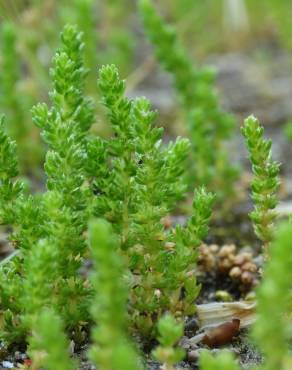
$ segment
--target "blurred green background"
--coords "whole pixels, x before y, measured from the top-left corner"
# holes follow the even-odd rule
[[[31,122],[30,108],[39,101],[47,101],[50,88],[49,70],[52,56],[59,43],[59,34],[65,23],[76,23],[84,33],[85,46],[84,51],[85,63],[89,70],[89,75],[86,92],[98,101],[98,93],[96,84],[97,68],[106,63],[116,63],[123,77],[128,78],[131,94],[135,95],[135,91],[148,95],[154,105],[168,117],[174,117],[171,122],[167,119],[165,125],[172,134],[183,133],[183,128],[175,121],[181,119],[175,102],[166,104],[166,108],[158,102],[168,102],[168,84],[153,77],[159,69],[144,35],[135,0],[0,0],[0,113],[6,115],[8,130],[11,136],[17,141],[22,174],[37,177],[42,175],[40,169],[43,161],[43,152],[38,131]],[[164,18],[175,27],[179,36],[195,63],[212,62],[219,71],[219,89],[222,93],[222,99],[228,109],[239,115],[251,113],[263,104],[261,110],[265,112],[265,104],[270,105],[279,101],[279,112],[268,114],[263,120],[284,124],[292,119],[292,114],[287,103],[283,109],[281,91],[275,101],[275,89],[273,85],[266,88],[265,83],[281,70],[281,79],[292,74],[292,63],[290,59],[292,44],[292,0],[156,0],[155,5]],[[236,84],[235,79],[226,82],[224,78],[229,70],[235,69],[234,64],[242,75],[241,80],[245,81],[245,69],[248,70],[248,79],[255,82],[256,88],[251,84],[248,91],[257,89],[258,102],[242,89],[241,95],[236,92],[242,88],[242,83]],[[108,135],[107,127],[103,122],[103,113],[97,107],[97,122],[93,129],[103,135]],[[217,56],[238,55],[230,65]],[[282,91],[287,102],[292,92],[285,84]],[[151,83],[159,92],[152,96],[150,90]],[[251,103],[240,101],[245,94],[249,96]],[[292,137],[292,129],[286,129],[288,137]],[[281,54],[281,59],[273,57]],[[248,56],[248,60],[244,59],[244,55]]]

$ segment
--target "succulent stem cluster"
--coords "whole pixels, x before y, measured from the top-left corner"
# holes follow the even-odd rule
[[[159,344],[152,355],[162,363],[165,370],[172,370],[185,354],[177,345],[184,331],[184,319],[196,313],[195,301],[201,288],[196,279],[199,249],[201,245],[201,263],[217,265],[218,269],[253,286],[256,270],[250,255],[235,254],[235,247],[213,248],[202,244],[208,233],[215,195],[221,200],[232,193],[236,171],[227,158],[223,140],[230,137],[234,122],[220,107],[214,87],[214,74],[210,69],[194,67],[176,36],[175,32],[156,12],[150,0],[140,0],[139,5],[146,31],[153,44],[157,57],[165,69],[172,74],[188,124],[190,140],[181,137],[167,143],[163,142],[163,130],[155,123],[156,115],[146,98],[129,99],[126,94],[126,82],[120,78],[118,68],[110,63],[99,68],[97,84],[92,78],[93,72],[88,70],[101,62],[94,53],[97,41],[91,33],[95,20],[92,13],[93,0],[74,0],[75,19],[86,30],[87,47],[77,26],[67,25],[61,34],[61,44],[54,57],[50,73],[52,85],[49,104],[36,104],[32,110],[32,121],[39,130],[46,147],[44,166],[46,185],[44,192],[30,194],[25,182],[19,178],[18,158],[32,150],[18,136],[16,121],[23,125],[21,131],[28,134],[26,106],[16,92],[19,70],[15,45],[16,40],[13,25],[5,25],[3,33],[3,66],[8,72],[1,76],[0,101],[6,114],[9,128],[6,133],[4,118],[0,119],[0,224],[10,232],[9,240],[17,252],[0,264],[0,338],[5,344],[26,343],[35,368],[45,368],[49,370],[73,370],[79,366],[68,352],[71,338],[77,345],[85,342],[90,328],[92,338],[89,359],[101,370],[138,370],[144,367],[140,359],[138,346],[131,342],[130,336],[139,337],[141,345],[158,338]],[[292,311],[289,298],[291,277],[291,225],[286,225],[275,234],[277,192],[279,185],[279,164],[271,160],[271,141],[263,139],[263,128],[255,117],[248,117],[241,130],[245,138],[254,175],[251,187],[255,209],[250,215],[256,233],[270,257],[264,273],[264,280],[258,291],[258,320],[253,332],[267,358],[262,370],[290,369],[292,365],[287,345],[289,334],[283,314]],[[195,183],[191,217],[184,223],[167,228],[163,221],[176,210],[179,201],[186,199],[190,185],[189,178]],[[222,369],[237,370],[232,355],[224,352],[215,358],[204,352],[200,361],[202,370]],[[100,111],[105,111],[107,116],[105,122],[112,134],[104,137],[95,134]],[[109,16],[114,22],[126,9],[110,1]],[[117,47],[124,39],[114,32],[109,36]],[[191,151],[193,164],[191,177],[187,172],[187,162]],[[86,90],[100,97],[101,105],[87,97]],[[85,267],[88,260],[94,262],[92,272]],[[13,139],[19,141],[18,149]],[[21,160],[21,166],[29,165]]]
[[[274,210],[278,202],[277,193],[280,184],[279,175],[280,164],[272,160],[271,155],[271,149],[272,141],[264,139],[263,136],[264,129],[259,122],[254,116],[249,116],[245,121],[241,131],[246,140],[246,145],[249,152],[249,158],[251,162],[254,175],[251,186],[252,193],[252,197],[255,207],[254,211],[250,212],[250,217],[253,222],[255,232],[258,237],[262,241],[265,253],[268,254],[268,247],[273,238],[274,226],[274,222],[276,218],[276,213]]]
[[[134,348],[127,339],[128,326],[139,335],[154,338],[158,320],[167,313],[181,321],[195,311],[194,301],[200,289],[195,276],[198,246],[207,233],[214,196],[203,188],[195,190],[192,216],[185,225],[166,230],[162,221],[185,195],[187,189],[184,172],[190,144],[188,140],[180,138],[166,145],[162,143],[162,129],[153,125],[155,114],[146,98],[128,99],[125,95],[125,82],[120,79],[117,68],[112,65],[103,66],[99,72],[98,85],[103,103],[107,110],[113,136],[107,139],[92,135],[89,130],[95,120],[93,103],[84,94],[87,71],[84,66],[82,36],[74,26],[66,26],[61,35],[61,45],[53,59],[51,74],[53,88],[50,94],[51,106],[37,104],[32,110],[33,121],[40,130],[47,147],[44,167],[47,179],[45,193],[29,195],[23,183],[15,178],[18,173],[15,143],[9,139],[1,122],[0,139],[0,159],[1,223],[12,227],[11,241],[20,252],[0,267],[0,302],[3,319],[1,323],[1,338],[7,343],[20,342],[27,338],[31,355],[36,366],[51,369],[74,368],[74,362],[64,359],[56,366],[61,354],[68,344],[65,332],[76,341],[82,342],[88,324],[94,321],[99,324],[93,331],[94,344],[89,354],[93,361],[104,369],[138,369],[140,365],[136,357]],[[79,272],[90,255],[97,269],[90,280]],[[160,344],[172,348],[180,337],[176,332]],[[179,351],[173,347],[173,353],[165,362],[173,365]],[[49,332],[46,324],[51,320],[55,321]],[[131,318],[129,322],[126,313],[126,302]],[[89,223],[91,218],[104,218],[98,221]]]

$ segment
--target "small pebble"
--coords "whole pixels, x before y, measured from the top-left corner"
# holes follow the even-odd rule
[[[198,350],[193,350],[189,352],[188,351],[187,358],[188,356],[188,361],[191,362],[197,362],[199,357],[199,353]]]

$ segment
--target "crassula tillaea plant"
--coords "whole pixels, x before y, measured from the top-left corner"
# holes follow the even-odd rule
[[[158,325],[158,334],[159,332],[158,340],[160,344],[152,353],[154,357],[162,363],[165,370],[175,370],[174,365],[184,358],[185,354],[184,350],[175,346],[183,334],[184,328],[183,324],[178,322],[170,315],[165,315],[159,320]]]
[[[162,130],[153,125],[155,113],[151,111],[149,102],[145,98],[129,99],[125,96],[125,82],[120,79],[117,68],[112,65],[102,67],[99,72],[98,84],[114,135],[107,139],[92,135],[89,130],[95,120],[93,102],[84,95],[87,71],[84,66],[82,54],[83,48],[82,36],[75,26],[66,26],[61,35],[61,46],[53,59],[51,74],[53,88],[50,94],[51,106],[37,104],[32,110],[33,122],[40,128],[42,137],[48,148],[44,165],[46,176],[46,189],[44,193],[30,195],[22,182],[14,179],[17,175],[16,144],[5,135],[3,124],[1,130],[2,143],[0,157],[3,163],[1,175],[1,191],[5,200],[1,204],[2,224],[12,227],[11,240],[17,250],[13,257],[3,262],[0,268],[1,299],[0,303],[3,319],[1,326],[1,338],[7,343],[25,340],[39,323],[47,320],[49,315],[59,317],[61,327],[76,340],[82,340],[85,328],[92,321],[90,314],[93,286],[80,272],[84,261],[90,254],[88,244],[88,222],[91,217],[102,217],[112,225],[113,231],[117,236],[119,252],[124,259],[127,272],[123,277],[129,286],[128,309],[131,316],[131,330],[150,338],[155,336],[156,322],[168,311],[179,319],[196,311],[194,303],[200,289],[195,276],[198,247],[207,232],[214,196],[201,187],[194,192],[193,215],[185,225],[166,230],[162,219],[169,214],[186,194],[184,167],[190,145],[188,140],[180,138],[166,145],[162,143]],[[37,344],[37,339],[32,336],[30,342]],[[42,308],[49,308],[42,317]]]
[[[17,251],[0,265],[0,306],[1,312],[0,337],[7,343],[27,343],[35,366],[56,370],[74,369],[77,365],[70,357],[67,351],[71,337],[79,344],[86,336],[88,328],[95,326],[92,332],[93,343],[89,356],[102,370],[142,368],[135,346],[129,339],[131,332],[147,341],[157,337],[161,345],[153,353],[166,369],[173,369],[176,362],[184,357],[177,344],[183,333],[184,318],[196,312],[195,300],[201,288],[196,280],[196,266],[198,247],[207,234],[215,195],[200,187],[195,190],[191,217],[184,224],[166,229],[163,220],[186,195],[185,166],[191,145],[189,140],[181,138],[167,144],[163,143],[163,131],[154,124],[156,115],[146,98],[128,99],[125,93],[126,85],[114,65],[105,65],[99,71],[97,86],[113,135],[106,139],[93,135],[90,129],[96,121],[93,102],[85,96],[87,70],[84,66],[82,36],[74,26],[66,26],[61,37],[61,46],[54,57],[51,71],[52,87],[50,104],[38,104],[32,110],[33,121],[40,130],[48,149],[45,160],[46,188],[43,193],[29,194],[24,182],[18,179],[17,149],[14,141],[6,134],[3,119],[0,128],[0,224],[11,227],[10,239]],[[262,348],[267,358],[266,370],[281,366],[286,370],[291,362],[286,345],[286,333],[280,310],[288,311],[290,307],[284,296],[290,288],[288,283],[290,259],[286,254],[289,249],[290,227],[272,243],[274,214],[271,210],[275,207],[279,166],[270,159],[271,144],[262,138],[262,128],[254,118],[248,118],[243,129],[246,138],[255,176],[252,188],[256,208],[252,217],[257,233],[266,246],[271,244],[271,259],[264,275],[265,280],[259,291],[259,317],[254,336],[264,342]],[[191,115],[201,113],[193,109],[192,100],[211,87],[205,80],[201,91],[194,93],[184,91],[186,81],[194,73],[183,53],[174,53],[177,63],[187,67],[187,75],[178,75],[177,85],[180,89],[185,108],[191,110]],[[224,353],[215,360],[207,354],[203,355],[201,363],[208,370],[217,365],[224,368],[237,369],[230,356]],[[272,344],[265,343],[265,338],[275,330],[274,323],[264,324],[270,314],[282,321],[275,340],[284,344],[279,351],[269,355]],[[216,118],[221,115],[212,88],[205,110],[210,105]],[[87,258],[93,259],[95,265],[90,278],[81,271]],[[226,133],[223,128],[212,142],[215,149]],[[202,143],[209,145],[207,133],[202,125]],[[278,308],[269,306],[269,297],[280,303]],[[278,281],[275,275],[278,268],[283,268]],[[142,0],[147,12],[149,2]],[[202,122],[211,118],[203,115]]]
[[[255,232],[256,234],[262,242],[265,253],[267,254],[269,245],[273,238],[274,228],[274,223],[277,215],[274,209],[278,202],[277,191],[279,188],[280,183],[279,176],[280,164],[277,162],[272,160],[272,152],[271,151],[272,141],[263,138],[264,128],[254,116],[250,116],[245,121],[241,129],[242,134],[246,140],[246,144],[249,154],[249,158],[252,165],[252,169],[254,176],[251,184],[252,198],[255,206],[253,211],[250,213],[250,217],[253,223]]]

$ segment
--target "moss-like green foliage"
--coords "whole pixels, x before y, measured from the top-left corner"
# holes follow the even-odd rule
[[[181,103],[185,113],[189,134],[192,144],[192,167],[191,181],[195,180],[197,185],[205,185],[210,189],[216,191],[219,200],[231,195],[233,188],[233,184],[237,172],[234,167],[230,164],[223,146],[223,141],[230,137],[234,124],[233,119],[221,109],[218,100],[214,87],[214,71],[206,67],[201,68],[195,67],[178,39],[174,28],[164,22],[150,0],[140,0],[139,5],[146,33],[154,47],[155,54],[164,69],[172,75],[175,87],[179,95]]]
[[[216,356],[212,356],[209,351],[205,351],[201,354],[200,359],[200,369],[203,370],[239,370],[238,366],[235,362],[231,353],[227,351],[223,351],[219,354]]]
[[[50,221],[45,226],[48,241],[56,249],[59,274],[56,289],[59,293],[59,306],[66,318],[66,323],[76,323],[81,309],[84,288],[82,282],[76,273],[81,265],[82,257],[86,249],[86,244],[83,234],[87,226],[87,199],[88,195],[86,189],[83,185],[85,181],[85,165],[87,160],[86,147],[86,136],[93,121],[92,103],[83,96],[83,91],[86,73],[82,59],[82,50],[83,46],[80,34],[75,27],[66,26],[61,36],[62,46],[54,58],[54,65],[51,71],[53,83],[53,90],[50,95],[52,100],[52,107],[49,111],[45,104],[39,104],[33,110],[33,120],[42,130],[42,135],[49,147],[46,157],[45,170],[48,178],[47,183],[48,191],[43,197],[45,217]],[[70,306],[66,305],[67,300],[73,301]]]
[[[16,250],[10,257],[0,263],[0,340],[7,344],[28,344],[34,368],[73,370],[78,365],[70,358],[69,341],[81,343],[94,320],[92,335],[93,343],[88,355],[98,368],[106,370],[138,370],[142,367],[134,345],[129,338],[130,332],[149,344],[158,335],[159,346],[153,353],[165,369],[172,370],[185,354],[176,346],[183,333],[183,320],[195,312],[195,300],[201,288],[196,280],[196,266],[198,247],[207,234],[215,197],[202,186],[195,190],[191,216],[185,224],[167,228],[163,219],[174,211],[187,192],[185,165],[191,145],[188,139],[178,138],[175,142],[163,143],[163,130],[154,124],[156,115],[146,98],[128,99],[125,94],[126,86],[114,65],[105,65],[100,69],[98,83],[86,85],[87,67],[97,64],[94,53],[96,42],[92,30],[95,20],[92,12],[93,0],[74,0],[75,19],[85,27],[88,49],[84,48],[81,34],[75,26],[66,26],[61,36],[61,45],[54,58],[51,71],[52,87],[49,104],[38,104],[32,109],[33,120],[39,129],[48,149],[45,161],[46,188],[44,193],[29,195],[24,183],[18,179],[17,146],[6,133],[3,118],[0,122],[0,224],[12,232],[9,238]],[[258,294],[258,317],[253,334],[265,356],[263,370],[290,370],[292,361],[287,342],[291,339],[291,223],[282,227],[274,241],[276,194],[279,184],[279,164],[271,160],[271,142],[263,139],[263,129],[255,118],[249,117],[241,130],[246,139],[254,174],[251,193],[256,206],[251,215],[256,232],[266,248],[270,245],[270,256]],[[213,88],[214,76],[209,70],[194,68],[172,29],[165,25],[148,0],[139,0],[147,31],[166,70],[172,73],[184,108],[194,144],[195,176],[197,183],[218,191],[219,197],[231,192],[234,170],[228,165],[221,142],[230,134],[233,123],[221,110]],[[18,132],[14,122],[25,125],[27,121],[23,100],[16,92],[21,70],[16,51],[16,33],[11,23],[3,26],[2,61],[6,73],[1,74],[1,104],[8,117],[8,131],[18,140]],[[93,104],[85,95],[85,89],[98,90],[107,113],[109,125],[113,135],[106,139],[91,135],[91,126],[95,121]],[[221,369],[238,370],[231,356],[225,352],[215,358],[204,352],[201,359],[201,370]],[[121,4],[111,0],[109,18],[115,20],[127,11]],[[95,267],[89,280],[84,261],[93,259]],[[32,35],[30,52],[36,53],[41,44]],[[43,3],[38,1],[35,8],[42,11]],[[19,152],[24,153],[23,143],[19,140]],[[192,6],[187,0],[184,6]]]
[[[81,265],[82,257],[86,248],[86,244],[83,234],[86,228],[87,222],[86,212],[87,202],[86,189],[82,187],[85,180],[84,168],[86,159],[84,138],[92,122],[92,111],[89,102],[82,95],[85,74],[80,57],[82,45],[80,37],[75,28],[66,27],[62,35],[63,47],[57,54],[54,61],[55,66],[52,72],[54,84],[54,89],[51,95],[54,104],[50,111],[43,105],[37,106],[34,111],[34,120],[43,129],[42,134],[51,150],[47,153],[45,167],[48,178],[47,185],[49,190],[44,199],[47,215],[51,225],[47,225],[48,237],[56,249],[59,273],[58,291],[60,299],[59,303],[67,319],[66,323],[74,324],[78,318],[82,305],[82,298],[84,290],[83,284],[77,272]],[[66,307],[66,300],[72,301],[71,305]],[[60,279],[61,275],[64,280]]]
[[[155,113],[151,111],[150,104],[144,97],[131,101],[124,96],[125,90],[125,82],[120,79],[116,67],[112,66],[106,66],[101,69],[98,81],[104,103],[108,110],[110,119],[115,136],[108,144],[108,152],[110,152],[113,171],[111,178],[106,187],[102,185],[107,197],[101,197],[102,202],[108,201],[107,209],[102,210],[108,219],[120,225],[118,231],[126,234],[122,237],[124,248],[126,248],[130,237],[128,230],[133,226],[134,233],[139,233],[139,223],[142,227],[142,232],[150,237],[159,232],[161,227],[157,230],[155,224],[172,209],[183,196],[186,190],[183,174],[184,170],[184,163],[188,153],[189,145],[188,140],[179,138],[173,143],[164,148],[161,141],[163,130],[153,126]],[[111,212],[111,208],[115,210],[116,214]],[[96,185],[99,189],[99,185],[96,179]],[[149,230],[153,226],[156,230]]]
[[[66,26],[61,36],[62,40],[62,48],[57,52],[54,61],[54,66],[51,71],[53,83],[53,90],[50,95],[53,104],[51,109],[49,110],[46,104],[39,104],[33,108],[33,119],[36,125],[42,129],[42,136],[50,149],[46,155],[45,170],[48,177],[47,185],[49,190],[53,190],[58,192],[64,196],[64,200],[67,206],[77,210],[84,206],[84,196],[82,196],[80,188],[84,179],[84,169],[86,161],[86,156],[84,139],[93,121],[93,111],[91,101],[85,98],[83,90],[85,81],[86,71],[83,66],[82,54],[83,44],[81,40],[81,33],[77,32],[76,28],[72,26]]]
[[[25,204],[29,205],[29,199],[27,203],[23,199],[24,193],[24,184],[15,177],[18,175],[18,166],[15,142],[10,139],[5,132],[4,127],[4,120],[2,116],[0,123],[0,221],[1,225],[9,225],[18,230],[11,239],[13,240],[15,246],[19,247],[17,235],[23,234],[22,245],[29,239],[25,237],[31,230],[30,220],[28,220],[31,209],[28,207],[24,215],[22,211]],[[18,331],[19,320],[18,313],[22,310],[20,302],[14,300],[19,298],[22,292],[22,280],[19,272],[21,269],[21,262],[19,257],[16,253],[5,263],[1,262],[0,269],[0,295],[1,315],[3,316],[0,335],[2,340],[7,338],[7,333],[10,341],[17,341],[22,334],[22,329]],[[36,217],[33,221],[37,223],[38,219]],[[24,226],[25,230],[23,233],[21,226]]]
[[[27,251],[38,239],[43,233],[42,225],[43,221],[40,216],[41,204],[32,197],[25,198],[24,185],[21,181],[13,179],[18,174],[17,166],[15,142],[11,141],[4,132],[3,120],[2,118],[0,133],[0,145],[1,179],[0,183],[1,201],[0,206],[1,224],[13,226],[14,233],[9,237],[14,246],[21,250],[15,252],[10,259],[0,265],[0,295],[1,313],[3,317],[1,328],[1,339],[14,342],[23,337],[24,329],[20,324],[20,315],[24,308],[21,301],[23,293],[23,262],[22,257]]]
[[[37,319],[32,328],[32,336],[30,340],[30,348],[29,353],[32,359],[34,368],[41,368],[43,367],[49,370],[71,370],[76,369],[74,362],[69,355],[69,342],[63,332],[63,326],[59,317],[50,309],[45,309],[39,311]]]
[[[175,237],[179,240],[180,238],[183,239],[185,244],[188,245],[198,246],[201,242],[207,235],[209,229],[208,224],[212,214],[212,205],[215,199],[215,195],[206,191],[205,188],[201,188],[195,191],[193,203],[193,214],[191,218],[187,221],[186,227],[182,228],[181,225],[177,225],[175,231]]]
[[[148,335],[153,331],[154,324],[153,318],[158,317],[165,311],[169,310],[176,315],[190,314],[196,309],[193,303],[198,293],[198,288],[191,273],[197,254],[196,248],[205,232],[211,213],[210,211],[214,196],[202,190],[195,195],[194,216],[186,228],[178,229],[174,232],[166,233],[161,221],[176,205],[178,200],[182,198],[186,190],[183,174],[185,160],[188,154],[189,142],[185,139],[180,139],[163,147],[161,142],[162,130],[153,126],[154,113],[150,109],[150,103],[144,98],[129,100],[124,96],[125,84],[119,77],[117,70],[114,66],[106,66],[101,69],[98,83],[102,93],[103,101],[107,108],[115,137],[106,143],[96,139],[89,144],[90,158],[98,160],[100,164],[88,163],[88,169],[91,176],[93,189],[98,194],[94,207],[96,216],[101,215],[113,224],[129,262],[129,267],[133,274],[133,288],[130,293],[130,298],[133,321],[139,330]],[[110,172],[104,166],[110,162]],[[188,294],[181,295],[182,288]],[[95,171],[98,167],[102,176]]]
[[[160,344],[152,353],[154,357],[162,363],[165,370],[174,370],[174,365],[178,362],[183,359],[185,353],[182,349],[174,347],[182,336],[184,331],[183,324],[178,322],[170,315],[165,315],[159,320],[158,325],[158,331],[159,335],[158,339]]]
[[[291,223],[282,225],[276,233],[275,241],[271,244],[270,251],[270,258],[264,272],[263,281],[257,292],[257,320],[253,330],[253,336],[262,351],[264,355],[264,361],[263,370],[269,370],[280,369],[287,370],[291,367],[292,361],[292,357],[288,350],[288,338],[291,339],[290,329],[291,327],[291,290],[292,272],[291,268],[292,264],[292,251],[291,244],[292,232]]]
[[[38,128],[31,124],[30,107],[40,101],[46,100],[50,84],[50,80],[47,70],[51,61],[52,52],[60,42],[58,36],[65,23],[75,24],[82,30],[85,43],[84,50],[84,64],[90,77],[85,81],[85,91],[99,100],[96,82],[96,72],[102,65],[110,62],[118,64],[123,73],[130,73],[134,54],[133,49],[135,34],[131,32],[131,25],[132,19],[128,10],[131,5],[131,0],[112,0],[104,2],[97,2],[93,0],[73,0],[69,2],[65,0],[58,0],[25,2],[14,0],[13,5],[8,3],[1,7],[2,16],[10,7],[13,13],[5,17],[11,21],[2,21],[0,29],[0,37],[1,41],[0,50],[0,111],[7,116],[8,131],[12,139],[17,141],[20,161],[20,173],[39,180],[42,174],[41,169],[45,147],[40,144]],[[99,118],[100,125],[95,128],[98,132],[106,133],[102,122]],[[17,2],[17,13],[16,8],[15,1]]]
[[[134,347],[130,343],[127,332],[129,323],[126,304],[128,290],[123,278],[126,270],[119,252],[119,243],[110,224],[103,220],[95,220],[90,223],[89,230],[89,241],[95,270],[91,275],[91,281],[95,293],[91,309],[93,318],[97,323],[92,333],[93,343],[89,352],[89,357],[101,370],[134,370],[143,369]],[[34,367],[44,367],[48,369],[67,370],[76,368],[74,362],[69,357],[69,343],[63,331],[63,324],[52,308],[48,309],[43,309],[41,304],[46,302],[46,296],[50,295],[50,279],[53,271],[57,271],[57,263],[53,248],[48,245],[38,245],[35,249],[34,256],[30,259],[31,267],[31,277],[29,281],[34,283],[27,292],[29,296],[25,303],[34,310],[34,316],[30,316],[31,336],[29,340],[29,353],[32,358]],[[50,306],[55,305],[52,300]]]
[[[51,293],[54,288],[53,282],[59,278],[58,265],[58,256],[57,251],[49,240],[44,239],[32,247],[28,257],[24,261],[25,279],[23,287],[25,293],[22,298],[22,303],[25,308],[25,312],[27,316],[26,319],[30,321],[28,324],[35,323],[35,317],[39,315],[39,313],[44,305],[50,302],[50,305],[54,307],[56,304],[56,298]]]
[[[162,144],[162,130],[153,124],[155,114],[151,111],[149,102],[144,98],[132,100],[125,97],[125,82],[120,80],[116,66],[108,65],[101,68],[98,81],[103,103],[107,109],[114,137],[105,140],[91,135],[89,130],[94,119],[91,101],[84,96],[85,72],[82,55],[83,45],[81,35],[74,26],[66,26],[61,36],[61,46],[53,60],[51,74],[53,85],[50,108],[45,104],[39,104],[33,108],[33,120],[40,129],[48,148],[44,165],[47,178],[47,189],[43,194],[28,195],[23,191],[21,183],[13,179],[17,174],[15,146],[0,126],[0,137],[1,191],[6,202],[0,203],[0,212],[4,223],[12,225],[13,231],[10,238],[19,252],[0,266],[0,275],[1,339],[8,343],[24,340],[38,324],[42,308],[47,308],[59,317],[69,335],[82,331],[90,319],[89,314],[93,288],[97,289],[99,304],[94,314],[99,325],[96,331],[105,331],[110,324],[110,319],[116,316],[117,338],[123,337],[126,317],[121,304],[127,300],[127,291],[123,292],[124,283],[129,286],[127,307],[131,317],[130,328],[148,339],[155,336],[156,321],[167,312],[180,319],[195,312],[194,302],[200,288],[195,279],[197,248],[207,233],[214,195],[201,188],[195,191],[192,216],[185,225],[166,230],[162,219],[175,209],[179,200],[184,198],[186,191],[184,165],[190,145],[188,140],[179,138],[174,142]],[[80,274],[80,268],[89,254],[88,241],[88,221],[92,216],[107,219],[117,236],[117,241],[106,240],[109,231],[102,223],[97,226],[104,235],[103,239],[95,232],[96,248],[101,248],[100,243],[104,242],[104,248],[95,251],[94,258],[99,258],[97,280],[102,273],[103,288],[99,279],[96,286]],[[109,346],[113,338],[104,336],[105,343],[96,341],[95,361],[114,361],[113,354],[106,352],[104,357],[98,346]],[[110,268],[111,263],[116,263],[116,287],[111,280],[105,284],[104,279],[114,272]],[[120,356],[124,356],[128,344],[121,338]],[[125,261],[126,277],[117,260],[120,254]],[[102,304],[108,305],[108,316],[101,316]],[[112,246],[116,254],[105,255],[106,246]],[[110,302],[113,298],[108,289],[113,289],[117,305]],[[130,361],[131,355],[120,361]]]
[[[279,163],[272,160],[271,151],[272,142],[263,138],[264,129],[256,118],[251,116],[245,120],[245,121],[241,131],[246,140],[246,145],[249,152],[249,158],[251,162],[254,176],[251,186],[252,192],[252,198],[255,205],[255,209],[250,215],[252,221],[253,221],[255,233],[263,243],[266,254],[267,252],[267,248],[273,237],[274,227],[274,223],[276,216],[274,209],[278,203],[277,192],[280,183],[279,178]]]
[[[119,243],[110,224],[103,220],[98,220],[91,223],[89,231],[89,237],[93,259],[95,266],[95,272],[91,278],[92,284],[96,293],[92,307],[92,315],[97,324],[96,328],[93,331],[93,339],[94,343],[90,351],[90,357],[95,364],[101,369],[106,370],[136,370],[141,369],[138,358],[133,347],[129,342],[127,337],[128,323],[128,319],[126,315],[126,303],[128,291],[124,281],[124,275],[126,271],[119,253]]]
[[[93,119],[91,104],[83,95],[85,72],[82,63],[82,43],[76,27],[66,26],[62,35],[62,46],[56,55],[52,72],[54,88],[51,94],[52,106],[50,110],[44,103],[33,108],[33,119],[42,130],[42,134],[49,148],[46,158],[45,167],[48,191],[42,195],[32,196],[27,198],[19,196],[13,210],[15,214],[13,221],[15,231],[12,236],[13,243],[21,250],[20,258],[12,259],[1,271],[1,306],[7,316],[8,309],[20,315],[17,320],[18,324],[24,323],[24,327],[28,329],[41,307],[50,303],[61,317],[67,327],[77,326],[80,321],[86,321],[88,316],[86,308],[88,289],[78,274],[86,248],[84,233],[87,227],[87,194],[85,184],[85,164],[87,159],[85,137]],[[13,144],[4,136],[2,148],[11,157],[5,181],[11,184],[11,179],[16,173],[12,152]],[[9,317],[4,322],[3,338],[9,340]],[[8,289],[5,279],[7,274],[11,281]],[[9,216],[4,204],[2,212]],[[26,329],[19,327],[20,334]],[[10,293],[10,300],[6,299]]]

